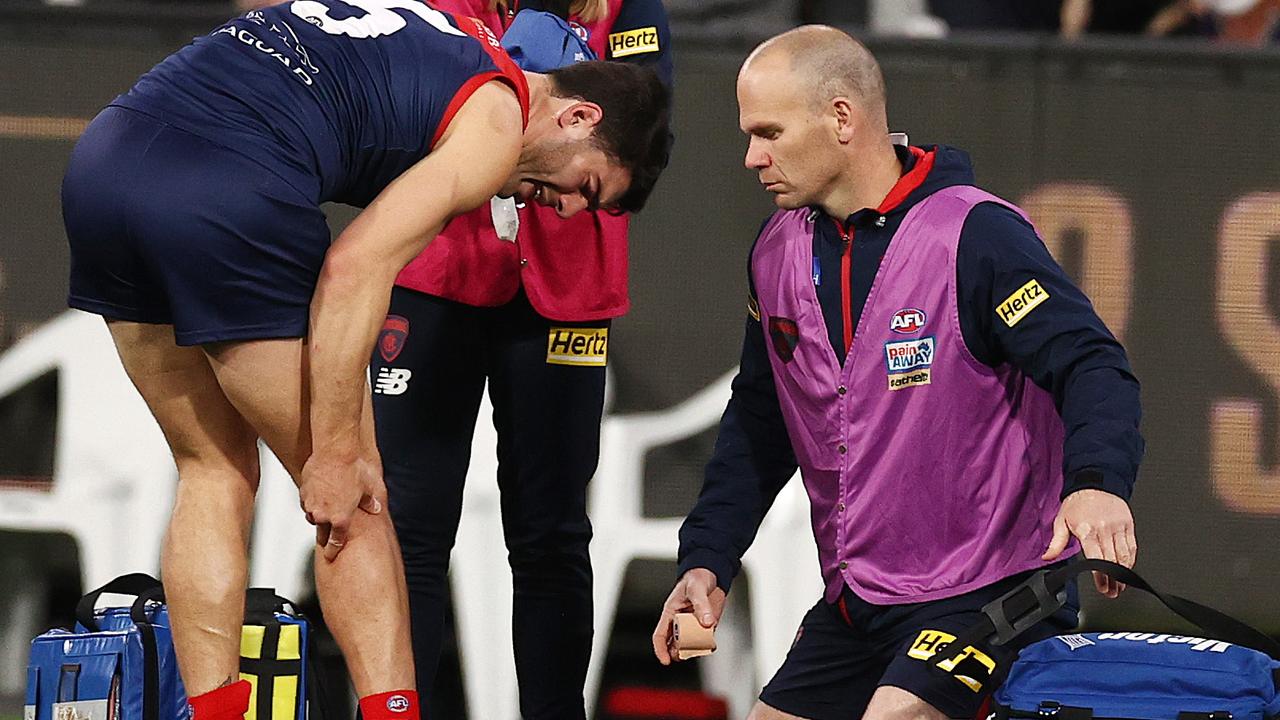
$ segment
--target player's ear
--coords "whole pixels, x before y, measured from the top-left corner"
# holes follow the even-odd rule
[[[855,135],[856,123],[862,118],[859,114],[855,113],[853,103],[847,98],[842,96],[832,99],[829,111],[834,124],[837,141],[844,146],[852,141]]]
[[[589,137],[603,117],[603,109],[596,103],[580,100],[564,108],[557,117],[557,122],[568,134],[576,139]]]

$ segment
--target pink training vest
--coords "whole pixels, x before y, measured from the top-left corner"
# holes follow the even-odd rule
[[[937,191],[911,209],[892,240],[874,281],[843,368],[833,352],[811,275],[814,226],[808,208],[776,213],[761,234],[752,257],[752,271],[780,404],[807,490],[828,602],[835,602],[845,583],[867,602],[901,604],[953,597],[1043,564],[1040,558],[1050,541],[1062,486],[1063,427],[1050,395],[1008,364],[992,369],[971,356],[960,332],[956,284],[956,254],[964,219],[976,204],[995,201],[1022,214],[1017,208],[975,187],[957,186]]]

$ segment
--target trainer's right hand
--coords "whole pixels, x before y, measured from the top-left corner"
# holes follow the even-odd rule
[[[316,543],[322,550],[325,560],[333,561],[345,546],[352,517],[359,510],[375,515],[382,510],[381,496],[385,496],[385,487],[378,471],[378,464],[366,458],[359,457],[353,461],[318,452],[312,454],[303,467],[299,484],[300,503],[308,521],[316,526]]]
[[[704,627],[713,628],[717,625],[723,612],[726,600],[725,592],[718,587],[716,575],[706,568],[692,568],[681,577],[664,603],[660,617],[652,637],[654,655],[663,666],[679,660],[675,649],[672,625],[676,614],[680,612],[692,612]]]

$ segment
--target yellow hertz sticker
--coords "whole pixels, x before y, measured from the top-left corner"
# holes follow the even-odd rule
[[[957,680],[976,693],[981,691],[984,683],[992,676],[996,669],[996,662],[982,651],[968,645],[964,650],[937,664],[938,668],[950,674]],[[926,662],[933,657],[941,645],[953,642],[957,637],[948,633],[936,630],[922,630],[906,653],[909,657]]]
[[[607,361],[608,328],[577,328],[551,327],[549,332],[546,362],[552,364],[578,366],[605,366]]]
[[[657,29],[653,26],[616,33],[608,35],[609,54],[610,58],[614,59],[651,52],[657,52],[660,48]]]
[[[996,308],[996,312],[1008,327],[1013,327],[1037,307],[1049,298],[1049,294],[1042,287],[1037,280],[1031,279]]]

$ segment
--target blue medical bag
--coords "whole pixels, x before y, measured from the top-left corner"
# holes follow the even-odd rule
[[[161,583],[146,574],[127,574],[84,596],[77,605],[74,629],[54,629],[35,638],[31,646],[24,720],[190,720],[190,709],[178,669]],[[324,708],[319,678],[311,666],[311,625],[291,604],[270,589],[254,588],[247,590],[240,651],[240,677],[250,682],[252,689],[246,720],[307,720],[309,712],[321,718]],[[132,596],[130,606],[95,608],[104,593]]]
[[[158,581],[145,574],[124,575],[83,597],[76,608],[76,624],[72,630],[54,629],[37,637],[31,645],[24,720],[185,720],[190,716],[184,690],[177,668],[167,613],[163,605],[163,591]],[[99,597],[107,592],[135,597],[130,606],[94,609]]]
[[[957,649],[982,640],[1001,645],[1062,606],[1064,584],[1078,573],[1097,571],[1155,596],[1168,608],[1205,631],[1205,637],[1165,633],[1114,632],[1061,635],[1033,643],[1022,650],[994,697],[994,717],[998,720],[1009,718],[1054,718],[1058,720],[1272,720],[1280,717],[1280,643],[1230,616],[1181,597],[1159,592],[1129,568],[1108,561],[1080,559],[1059,568],[1041,571],[983,609],[985,620],[952,642]],[[934,660],[944,660],[949,655],[940,649]]]

